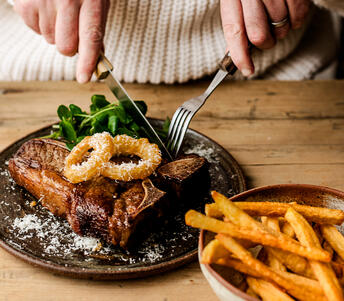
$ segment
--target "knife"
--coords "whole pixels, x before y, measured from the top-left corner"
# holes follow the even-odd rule
[[[171,161],[173,160],[171,155],[162,141],[152,126],[147,119],[134,102],[120,83],[114,76],[112,72],[113,67],[109,60],[101,53],[96,67],[95,74],[99,80],[104,80],[107,85],[111,91],[118,100],[131,114],[136,122],[141,128],[145,133],[151,142],[156,143],[162,151],[162,152],[166,154]]]

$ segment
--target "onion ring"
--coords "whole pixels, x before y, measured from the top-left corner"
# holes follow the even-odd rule
[[[95,176],[100,174],[103,167],[104,163],[109,161],[113,155],[114,149],[114,145],[112,136],[108,133],[104,132],[85,137],[80,143],[75,146],[71,152],[66,158],[64,171],[64,175],[69,181],[73,183],[77,183],[88,180]],[[83,156],[91,149],[93,149],[87,161],[82,162]]]
[[[114,155],[136,155],[142,159],[137,164],[132,162],[128,163],[117,164],[114,162],[106,162],[101,172],[102,175],[115,180],[128,181],[136,179],[144,179],[151,175],[161,162],[161,154],[157,145],[149,143],[147,138],[136,139],[126,135],[118,135],[113,139],[114,143]]]

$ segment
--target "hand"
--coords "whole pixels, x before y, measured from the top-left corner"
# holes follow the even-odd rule
[[[42,34],[49,44],[55,44],[59,52],[68,56],[73,56],[77,52],[79,53],[76,76],[79,83],[84,83],[89,81],[95,68],[100,51],[103,46],[103,40],[108,9],[109,7],[109,0],[15,0],[14,9],[23,19],[26,24],[38,34]]]
[[[284,38],[287,34],[290,28],[295,29],[300,27],[303,23],[309,10],[310,0],[220,0],[222,24],[227,45],[234,63],[244,76],[250,76],[254,71],[253,63],[250,57],[248,46],[249,42],[260,49],[267,49],[272,48],[275,44],[275,40]],[[278,28],[271,26],[271,22],[280,22],[286,18],[290,21]]]

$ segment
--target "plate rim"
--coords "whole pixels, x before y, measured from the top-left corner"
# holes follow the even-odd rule
[[[198,246],[185,254],[172,259],[168,261],[162,262],[148,266],[127,268],[120,270],[119,269],[115,270],[111,269],[107,270],[101,269],[75,267],[59,265],[48,260],[44,260],[36,257],[21,250],[16,249],[5,241],[0,236],[0,246],[9,253],[34,266],[42,268],[45,270],[65,276],[83,279],[112,280],[119,280],[126,279],[141,278],[158,274],[169,271],[196,260],[198,255]],[[228,151],[221,145],[214,140],[196,130],[189,128],[188,131],[190,131],[205,138],[227,155],[231,162],[231,165],[234,169],[238,177],[238,180],[241,192],[239,194],[245,192],[247,188],[247,184],[242,170],[239,164],[229,151]],[[0,156],[20,141],[26,140],[30,136],[40,131],[47,130],[57,123],[53,123],[31,132],[15,141],[6,147],[0,152]],[[163,119],[148,117],[148,120],[152,120],[158,122],[163,122]]]

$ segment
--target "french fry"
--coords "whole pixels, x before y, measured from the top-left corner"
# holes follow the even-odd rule
[[[270,282],[264,280],[251,277],[247,277],[246,281],[251,289],[255,292],[261,297],[263,301],[269,301],[273,300],[278,301],[293,301],[293,299],[281,290],[276,286]]]
[[[344,260],[344,239],[343,235],[339,232],[335,226],[331,225],[321,225],[320,229],[322,234],[325,239],[332,247],[340,257]]]
[[[194,212],[189,212],[186,217],[190,225],[217,233],[216,238],[205,247],[201,262],[218,264],[231,267],[240,272],[247,275],[245,284],[249,284],[250,288],[244,287],[242,290],[254,295],[253,287],[256,293],[261,289],[260,297],[265,300],[292,300],[283,290],[300,300],[326,300],[335,301],[343,300],[343,293],[340,284],[344,284],[344,238],[333,224],[341,224],[344,220],[344,211],[332,209],[300,205],[295,202],[288,203],[266,202],[232,202],[224,196],[216,192],[211,192],[215,203],[206,205],[206,216],[200,215],[196,216]],[[259,244],[263,246],[256,258],[240,244],[244,243],[249,247],[250,243]],[[307,221],[316,223],[313,228]],[[309,251],[299,249],[300,245],[304,247]],[[261,217],[260,222],[252,217]],[[290,274],[289,270],[295,272]]]
[[[263,216],[261,218],[262,224],[272,229],[277,232],[280,232],[279,222],[278,218]]]
[[[220,265],[230,267],[244,274],[259,278],[263,277],[261,273],[252,268],[246,264],[237,259],[229,258],[220,258],[215,261],[216,262],[210,262]]]
[[[292,282],[296,285],[298,285],[315,293],[319,295],[324,296],[322,288],[319,286],[319,282],[316,280],[312,279],[302,276],[292,273],[285,271],[277,271],[280,275]]]
[[[293,203],[267,202],[235,202],[236,206],[243,210],[251,216],[260,216],[279,217],[284,216],[288,208],[291,207],[304,216],[307,220],[321,224],[334,224],[339,225],[343,223],[344,219],[344,213],[342,210],[317,207],[310,206]],[[206,206],[206,211],[208,216],[213,217],[219,218],[223,215],[215,202]]]
[[[310,291],[320,296],[324,297],[322,288],[319,285],[319,281],[305,277],[292,273],[285,271],[279,271],[272,268],[276,273],[292,282],[295,285],[301,286],[302,288]],[[229,258],[220,258],[216,262],[212,262],[220,265],[230,267],[244,274],[249,275],[253,277],[262,278],[262,274],[248,266],[244,263],[237,259]]]
[[[268,216],[273,217],[284,216],[288,208],[291,207],[304,216],[307,220],[321,224],[341,224],[344,220],[344,212],[341,210],[310,206],[297,204],[298,203],[288,203],[266,202],[238,202],[238,206],[247,213],[252,216]]]
[[[274,248],[272,252],[275,257],[284,265],[290,270],[297,274],[304,276],[308,278],[314,279],[315,277],[311,268],[308,261],[304,258],[300,256],[281,250]],[[330,263],[332,268],[335,273],[337,278],[344,278],[344,263],[332,261]],[[269,265],[276,270],[278,269],[275,265]],[[280,267],[278,270],[281,270]]]
[[[283,225],[281,230],[282,232],[283,233],[292,238],[296,237],[295,236],[295,233],[291,225],[287,222],[286,221]]]
[[[325,240],[322,245],[324,250],[326,250],[331,256],[332,260],[334,260],[334,251],[330,244]]]
[[[231,254],[217,239],[213,239],[213,240],[209,242],[203,250],[202,254],[201,263],[208,264],[215,263],[218,259],[223,258],[230,258]]]
[[[268,257],[267,262],[268,260],[268,265],[275,270],[284,271],[286,271],[286,267],[282,264],[282,262],[277,259],[268,249]]]
[[[205,207],[205,212],[206,216],[208,216],[214,218],[222,218],[223,216],[222,212],[219,210],[217,205],[215,204],[217,203],[213,203],[209,204],[206,204]]]
[[[282,241],[286,242],[287,241],[293,242],[295,241],[288,236],[262,224],[250,216],[227,198],[223,195],[215,191],[212,191],[211,194],[216,203],[221,211],[228,220],[235,224],[239,226],[251,228],[257,230],[261,230],[265,232],[269,233],[277,237]],[[330,261],[330,255],[325,251],[324,251],[327,255],[328,261]],[[296,205],[293,203],[288,203],[292,204]]]
[[[266,226],[254,219],[242,210],[236,206],[236,205],[223,195],[215,191],[212,191],[212,196],[219,208],[226,218],[232,222],[232,223],[242,227],[246,227],[251,228],[254,230],[261,230],[266,234],[270,234],[277,238],[284,246],[278,248],[284,249],[283,247],[289,244],[295,243],[295,241],[289,237],[270,227]],[[319,260],[322,261],[329,262],[331,258],[329,254],[326,251],[322,250],[324,252],[324,256],[328,259],[324,260]],[[274,227],[277,228],[276,222]]]
[[[259,222],[254,219],[238,207],[236,205],[223,195],[215,191],[212,191],[211,194],[218,207],[225,217],[226,218],[234,224],[240,226],[254,229],[255,230],[262,230],[262,231],[266,230],[264,226]]]
[[[274,270],[285,271],[286,271],[286,268],[278,258],[274,256],[273,252],[272,254],[273,248],[269,247],[266,247],[266,248],[268,255],[268,265],[274,269]],[[272,218],[264,216],[265,217],[261,217],[262,222],[265,226],[269,227],[275,231],[278,232],[280,232],[279,222],[278,218]]]
[[[342,290],[339,283],[333,270],[329,264],[322,263],[317,261],[311,260],[310,263],[314,274],[317,278],[321,287],[322,287],[325,295],[330,301],[335,300],[343,300],[343,295]],[[293,228],[300,243],[307,247],[315,247],[320,248],[321,246],[319,241],[315,233],[312,228],[303,216],[294,209],[289,207],[285,216],[286,220],[290,223]]]
[[[290,270],[296,273],[304,276],[310,278],[314,278],[314,275],[306,259],[302,257],[292,253],[281,250],[275,248],[267,247],[268,253],[271,258],[269,265],[275,270],[286,271],[285,266]],[[277,231],[279,230],[279,223],[278,218],[274,218],[262,217],[262,223]],[[286,222],[290,227],[295,236],[294,231],[290,224]]]
[[[246,290],[246,294],[247,294],[255,298],[259,299],[259,297],[249,286]]]
[[[225,247],[228,250],[234,254],[243,262],[256,272],[260,274],[260,277],[273,282],[282,287],[286,289],[288,293],[301,300],[322,300],[322,298],[312,292],[306,290],[300,286],[294,284],[289,280],[281,276],[276,272],[271,269],[261,262],[253,257],[251,253],[230,237],[223,234],[219,234],[215,236]]]
[[[236,256],[227,251],[229,250],[224,248],[222,244],[215,239],[214,239],[208,243],[204,249],[202,253],[201,263],[208,264],[215,262],[217,259],[222,258],[232,258]],[[245,240],[240,240],[236,239],[240,244],[246,248],[251,248],[253,244],[254,246],[257,245]]]
[[[193,227],[207,230],[216,233],[222,233],[227,234],[233,237],[248,240],[265,245],[285,250],[310,259],[329,262],[330,258],[328,253],[321,249],[312,247],[312,248],[302,246],[297,242],[291,239],[285,240],[283,236],[277,237],[269,233],[258,230],[249,229],[237,226],[230,223],[226,223],[216,219],[208,217],[194,210],[189,210],[185,216],[185,220],[186,224]]]
[[[309,278],[314,278],[314,275],[309,265],[307,260],[304,258],[295,254],[281,250],[275,248],[271,248],[270,252],[284,265],[290,270],[294,272],[295,273],[302,275]]]

